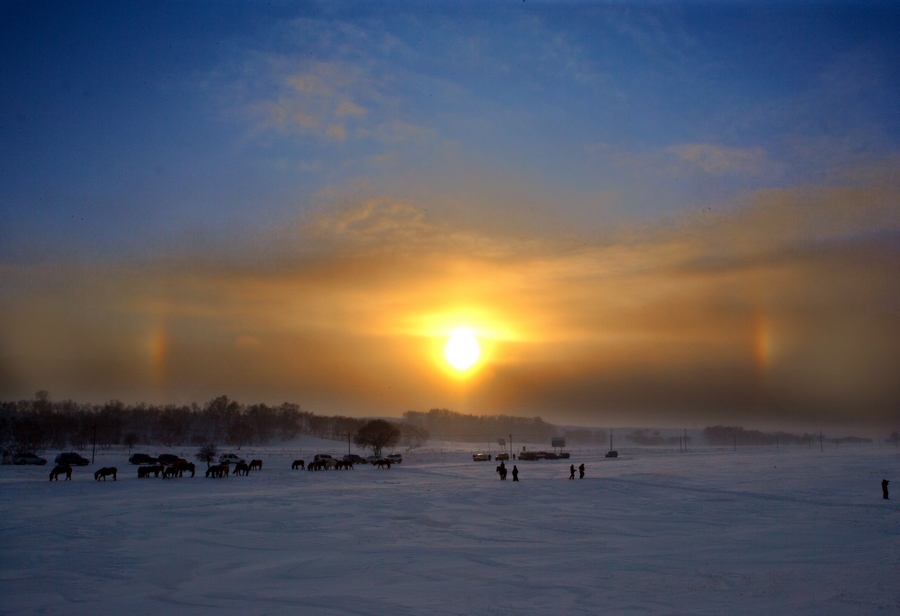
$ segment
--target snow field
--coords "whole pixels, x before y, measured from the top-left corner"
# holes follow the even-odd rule
[[[243,456],[264,459],[263,470],[242,478],[205,479],[200,464],[195,479],[139,479],[125,452],[104,452],[92,466],[75,468],[73,482],[47,482],[50,467],[0,467],[0,614],[310,614],[314,615],[513,614],[900,614],[900,479],[900,454],[894,449],[870,447],[847,451],[699,451],[685,454],[636,450],[609,461],[597,450],[575,450],[571,460],[518,462],[521,482],[499,481],[494,462],[475,463],[467,452],[412,452],[388,471],[360,465],[353,471],[291,471],[293,458],[312,459],[313,452],[252,449]],[[94,482],[93,471],[102,466],[118,466],[119,481]],[[897,494],[888,502],[881,499],[880,479],[890,478]],[[586,479],[567,480],[569,463],[587,466]]]

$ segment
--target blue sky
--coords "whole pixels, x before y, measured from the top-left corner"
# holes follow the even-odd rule
[[[359,252],[359,223],[382,249],[437,228],[490,258],[506,253],[542,262],[577,251],[664,243],[700,247],[691,261],[727,261],[718,244],[782,254],[825,241],[830,247],[873,240],[878,247],[864,279],[882,292],[852,307],[830,303],[812,310],[821,322],[899,311],[897,277],[877,265],[896,258],[898,219],[896,166],[900,149],[900,6],[893,3],[557,3],[529,2],[292,3],[164,2],[145,6],[116,3],[4,3],[0,9],[0,251],[7,282],[2,304],[12,315],[31,301],[59,292],[52,278],[61,274],[79,297],[120,284],[121,277],[209,275],[204,266],[265,275]],[[2,349],[9,396],[55,378],[63,391],[104,396],[103,388],[21,358],[28,337],[9,334]],[[135,379],[109,389],[124,397],[175,395],[172,388],[157,390]],[[491,407],[498,398],[469,392],[462,405]],[[133,362],[108,349],[95,353],[101,362]],[[647,249],[627,257],[638,272]],[[85,333],[75,317],[62,331]],[[770,297],[768,310],[793,311]],[[305,396],[307,390],[282,388],[286,395]],[[429,395],[419,392],[409,398],[422,405]],[[717,301],[727,305],[734,300],[721,290]],[[135,314],[120,315],[128,324],[141,322]],[[412,274],[401,289],[422,283]]]

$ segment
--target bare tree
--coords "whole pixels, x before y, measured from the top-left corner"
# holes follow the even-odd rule
[[[196,455],[196,457],[199,461],[206,462],[209,469],[211,462],[216,460],[218,453],[216,445],[212,443],[202,446]]]
[[[365,448],[371,448],[375,456],[381,456],[383,447],[390,447],[395,445],[399,441],[401,433],[399,429],[393,424],[385,420],[379,419],[370,421],[360,427],[354,438],[354,443],[358,446]]]

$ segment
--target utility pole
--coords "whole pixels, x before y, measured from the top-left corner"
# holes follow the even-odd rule
[[[97,424],[95,423],[93,427],[93,443],[92,456],[91,463],[93,464],[94,462],[96,447]]]
[[[513,451],[513,446],[512,435],[511,433],[507,436],[509,436],[509,451],[511,455]]]

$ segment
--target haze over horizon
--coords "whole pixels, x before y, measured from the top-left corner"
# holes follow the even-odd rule
[[[900,5],[888,3],[592,3],[527,1],[481,4],[328,2],[322,3],[7,3],[0,6],[0,400],[20,399],[48,389],[55,400],[202,403],[221,394],[247,403],[292,401],[315,413],[372,416],[446,408],[465,413],[534,416],[559,424],[610,426],[733,424],[811,428],[839,425],[897,429],[900,420]],[[449,334],[469,327],[481,348],[472,368],[454,369],[442,353]]]

